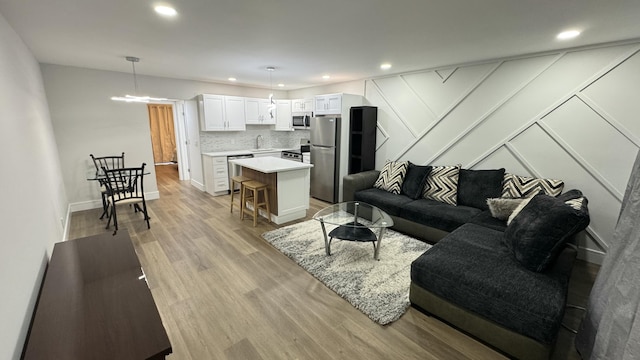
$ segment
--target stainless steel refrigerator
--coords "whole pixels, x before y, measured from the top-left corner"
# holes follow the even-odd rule
[[[337,175],[339,155],[340,117],[328,117],[315,117],[310,119],[310,151],[311,163],[315,166],[311,168],[310,193],[312,197],[332,203],[336,203],[338,196],[338,177]]]

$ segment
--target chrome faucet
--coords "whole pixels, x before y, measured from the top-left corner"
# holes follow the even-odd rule
[[[256,141],[256,147],[254,148],[259,149],[260,147],[260,143],[261,139],[263,142],[263,138],[261,134],[259,134],[258,136],[257,134]]]

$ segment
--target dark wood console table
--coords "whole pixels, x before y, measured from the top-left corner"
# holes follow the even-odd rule
[[[163,359],[173,351],[151,293],[144,278],[140,264],[127,231],[123,230],[113,237],[111,233],[72,240],[55,244],[38,301],[24,353],[24,359]]]

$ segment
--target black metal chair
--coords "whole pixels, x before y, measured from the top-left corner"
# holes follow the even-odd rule
[[[135,168],[107,169],[103,167],[103,171],[106,177],[106,182],[108,197],[107,201],[110,208],[109,215],[109,219],[106,228],[108,229],[111,223],[112,219],[115,227],[114,236],[118,231],[117,209],[117,205],[124,204],[134,205],[135,213],[139,211],[143,213],[148,229],[150,229],[149,219],[144,192],[144,176],[146,163],[143,163],[141,167]]]
[[[106,179],[100,178],[101,173],[103,168],[110,169],[117,169],[125,167],[124,158],[125,153],[123,151],[121,156],[112,156],[96,157],[92,154],[90,154],[96,169],[96,175],[98,179],[100,185],[100,189],[103,208],[103,212],[100,217],[101,220],[108,212],[108,205],[107,198],[109,194],[107,192]]]

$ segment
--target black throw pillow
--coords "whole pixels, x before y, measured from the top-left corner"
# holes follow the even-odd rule
[[[582,192],[577,189],[573,189],[568,191],[557,196],[557,198],[563,201],[566,201],[579,198],[583,196]]]
[[[547,195],[540,194],[535,196],[512,221],[504,233],[504,243],[513,253],[516,259],[527,269],[537,272],[542,272],[555,260],[569,238],[574,234],[584,229],[589,223],[590,219],[587,206],[587,199],[583,198],[579,211],[560,199]]]
[[[401,193],[413,199],[418,199],[422,197],[424,187],[428,176],[432,168],[431,166],[419,166],[409,162],[409,167],[402,185],[402,189]]]
[[[479,209],[488,210],[487,198],[500,198],[503,190],[503,183],[505,168],[492,170],[477,170],[461,169],[459,175],[457,204],[478,208]]]

